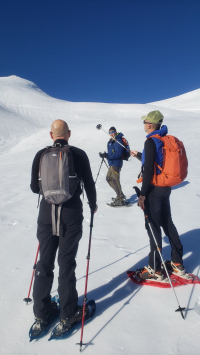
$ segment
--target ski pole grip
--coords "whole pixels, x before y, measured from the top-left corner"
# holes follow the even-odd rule
[[[141,191],[137,186],[132,187],[134,188],[138,198],[140,197]]]

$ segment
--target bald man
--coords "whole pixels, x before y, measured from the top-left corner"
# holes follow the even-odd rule
[[[35,332],[35,337],[40,336],[49,324],[53,314],[57,312],[57,308],[56,304],[52,303],[50,294],[53,282],[54,273],[53,275],[55,257],[58,248],[58,263],[59,267],[58,290],[60,301],[60,322],[58,325],[58,329],[64,332],[70,324],[82,318],[82,309],[78,304],[78,296],[76,288],[75,268],[76,266],[75,258],[78,250],[78,244],[82,235],[82,224],[83,218],[82,203],[80,197],[82,193],[82,187],[81,183],[83,182],[91,211],[96,211],[96,192],[94,183],[88,158],[84,151],[76,147],[70,146],[70,150],[73,156],[75,173],[77,174],[78,180],[77,188],[73,196],[67,202],[63,203],[60,218],[60,236],[53,235],[52,230],[52,226],[51,205],[43,197],[40,204],[38,220],[37,235],[40,245],[40,259],[37,264],[35,272],[35,277],[33,289],[33,296],[34,304],[33,308],[36,319],[32,330]],[[53,146],[67,146],[71,133],[66,122],[62,120],[57,120],[52,123],[50,135],[54,142]],[[31,190],[35,193],[39,194],[38,176],[40,159],[42,154],[46,148],[44,148],[37,153],[33,161],[31,183]]]
[[[63,137],[67,139],[70,137],[71,133],[71,131],[69,129],[68,125],[65,121],[61,120],[55,120],[52,124],[51,126],[51,130],[50,134],[51,138],[55,141],[56,139],[63,138]]]

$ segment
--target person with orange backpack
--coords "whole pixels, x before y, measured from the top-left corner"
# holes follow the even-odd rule
[[[187,174],[187,158],[183,144],[175,137],[167,135],[168,131],[166,124],[161,127],[164,117],[159,110],[149,112],[147,116],[143,116],[144,129],[147,134],[143,152],[131,151],[131,155],[139,159],[142,163],[141,178],[136,182],[142,182],[141,193],[138,202],[139,207],[143,210],[148,218],[145,218],[145,225],[150,241],[149,265],[137,270],[137,276],[145,280],[159,281],[163,280],[162,266],[159,253],[162,249],[162,243],[161,226],[164,232],[169,239],[171,247],[171,261],[165,261],[168,270],[173,273],[181,277],[186,275],[183,263],[183,246],[181,242],[176,228],[172,220],[171,214],[170,201],[171,187],[183,181]],[[157,247],[152,234],[153,233],[159,247]],[[147,219],[151,225],[148,224]]]

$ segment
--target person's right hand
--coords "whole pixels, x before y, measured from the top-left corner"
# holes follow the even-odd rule
[[[138,201],[138,205],[143,211],[145,208],[145,201],[144,203],[145,199],[145,196],[140,195]]]
[[[139,152],[136,151],[130,151],[131,156],[136,157],[137,157],[137,153]]]
[[[98,205],[96,203],[96,209],[95,207],[94,213],[96,213],[98,209]]]
[[[105,158],[107,158],[107,153],[106,152],[102,153],[100,151],[99,155],[102,159]]]

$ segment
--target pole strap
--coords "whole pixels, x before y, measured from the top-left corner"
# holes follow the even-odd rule
[[[52,231],[53,235],[59,236],[60,224],[60,218],[62,206],[62,204],[59,204],[58,209],[57,218],[57,222],[56,219],[56,205],[54,204],[52,204]]]
[[[61,214],[62,204],[59,204],[58,210],[57,223],[57,231],[56,235],[59,236],[60,226],[60,216]]]
[[[56,225],[55,210],[55,204],[52,204],[52,231],[53,235],[56,235]]]

